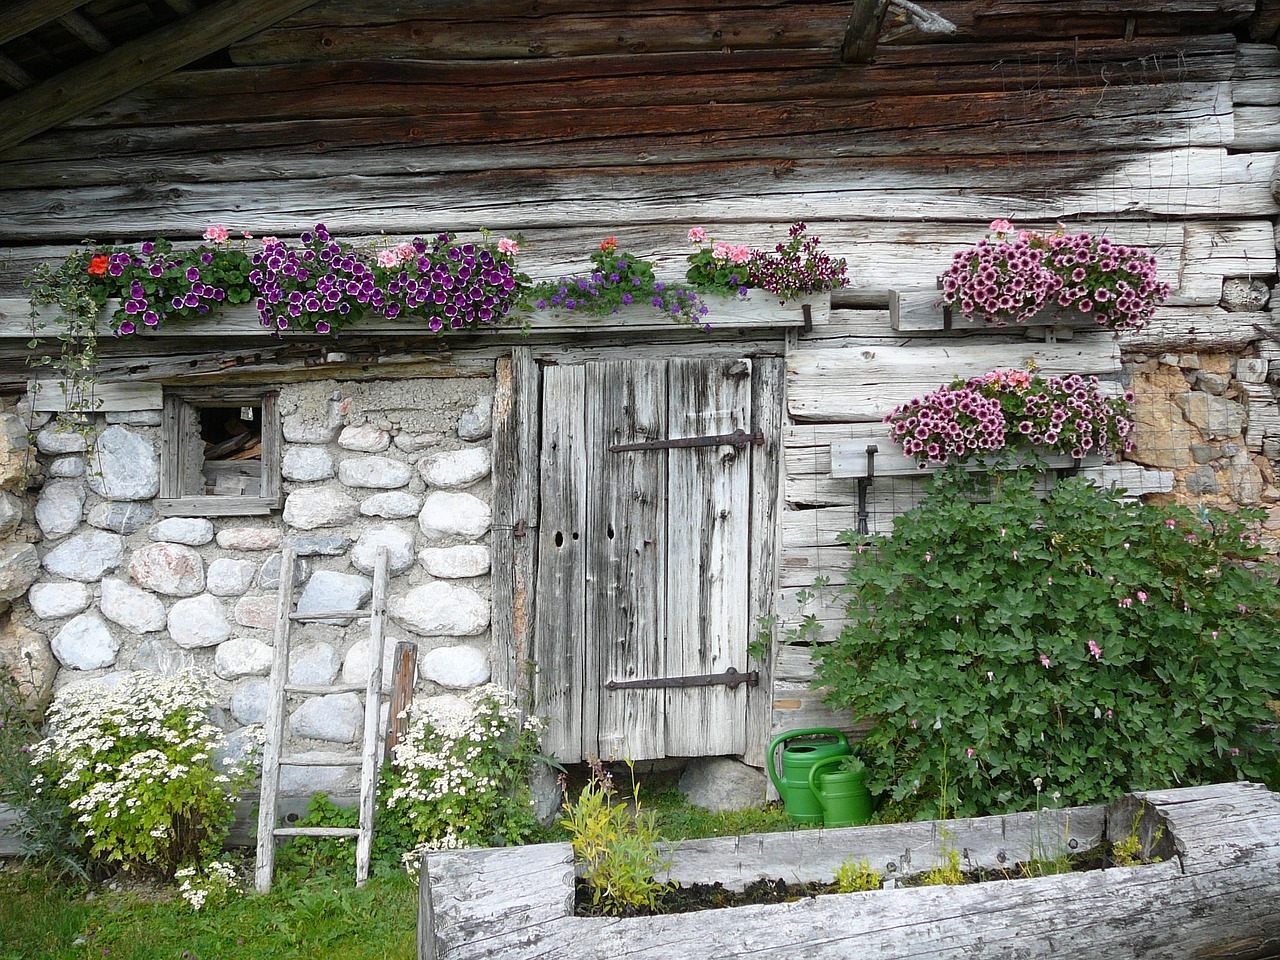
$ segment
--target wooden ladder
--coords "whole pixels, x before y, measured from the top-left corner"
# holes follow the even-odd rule
[[[372,851],[375,798],[380,758],[379,743],[384,635],[387,600],[388,560],[386,548],[377,550],[370,607],[366,610],[296,612],[293,597],[296,574],[296,553],[287,547],[283,553],[280,575],[279,597],[263,756],[257,838],[255,883],[258,893],[268,893],[272,886],[277,839],[284,837],[357,837],[356,885],[361,887],[368,878]],[[288,683],[290,634],[293,622],[368,618],[370,623],[370,669],[367,683],[316,687]],[[363,748],[359,755],[339,756],[282,755],[287,694],[314,695],[361,691],[365,692]],[[278,805],[280,767],[287,766],[361,766],[358,828],[281,826]]]

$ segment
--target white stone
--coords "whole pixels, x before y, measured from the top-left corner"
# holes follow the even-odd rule
[[[462,492],[436,491],[428,495],[419,516],[419,526],[425,536],[431,541],[439,541],[457,537],[475,539],[487,534],[491,524],[491,511],[489,505],[472,494]]]
[[[236,624],[246,627],[261,629],[273,629],[275,625],[279,599],[275,596],[253,596],[243,597],[238,601],[234,609],[234,617]]]
[[[0,600],[7,601],[13,600],[26,593],[39,576],[41,563],[37,549],[33,544],[21,542],[11,542],[0,545]],[[50,572],[60,573],[49,567]]]
[[[679,782],[679,788],[691,804],[716,812],[736,810],[763,806],[768,782],[764,773],[758,769],[728,757],[704,757],[694,759],[689,762]]]
[[[422,672],[424,678],[446,687],[458,689],[469,689],[487,682],[491,673],[488,658],[481,650],[468,645],[438,647],[428,652],[422,659]]]
[[[105,617],[136,634],[155,632],[165,628],[167,620],[165,605],[158,597],[123,580],[114,578],[104,578],[101,587],[102,591],[99,607]]]
[[[307,414],[311,411],[307,408],[289,414],[282,418],[282,432],[285,440],[290,443],[321,444],[332,442],[338,435],[341,424],[336,404],[329,404],[326,409],[324,422],[320,422]]]
[[[303,701],[290,717],[289,726],[295,736],[340,743],[350,743],[356,740],[360,731],[364,711],[359,698],[354,692],[311,697]]]
[[[83,458],[79,456],[65,456],[57,458],[50,462],[48,470],[50,476],[57,478],[73,478],[82,477],[85,473],[85,463]]]
[[[373,425],[364,424],[345,427],[338,438],[338,443],[343,449],[360,452],[375,453],[387,450],[390,444],[390,433]]]
[[[438,453],[423,459],[417,466],[422,477],[430,487],[454,489],[469,486],[488,476],[491,469],[491,460],[489,450],[478,445],[460,450]]]
[[[36,436],[36,446],[41,453],[49,455],[58,455],[84,452],[88,447],[86,436],[77,426],[63,421],[57,421],[40,430]]]
[[[412,469],[408,464],[385,457],[370,456],[344,459],[339,465],[338,472],[339,480],[346,486],[355,488],[396,489],[408,485],[412,475]]]
[[[183,599],[176,602],[169,612],[168,625],[170,635],[177,644],[185,649],[213,646],[231,638],[232,628],[226,617],[225,607],[219,599],[206,593],[198,596]]]
[[[49,539],[59,538],[72,532],[80,525],[84,510],[86,492],[83,483],[77,480],[55,480],[46,484],[41,492],[35,508],[35,518],[43,534]]]
[[[216,538],[217,545],[224,550],[260,551],[271,550],[278,548],[283,538],[283,533],[279,529],[266,527],[233,527],[218,531]]]
[[[458,422],[457,431],[459,438],[472,441],[488,438],[491,434],[492,424],[492,412],[493,398],[490,393],[479,397],[471,409],[463,413]]]
[[[369,658],[370,638],[362,637],[349,647],[343,660],[341,675],[343,683],[368,683],[370,664]],[[384,636],[382,679],[381,687],[383,691],[389,691],[392,685],[396,646],[399,641],[395,637]]]
[[[151,441],[118,425],[108,427],[97,436],[94,452],[94,470],[88,474],[87,479],[90,489],[104,498],[119,501],[149,500],[159,493],[159,460]]]
[[[273,554],[262,565],[257,574],[257,583],[259,588],[263,590],[279,590],[283,560],[282,554]],[[312,561],[304,556],[296,556],[294,568],[294,587],[303,586],[312,574]]]
[[[195,546],[203,545],[212,541],[214,537],[213,523],[209,519],[185,517],[168,517],[155,524],[148,533],[150,540],[160,542],[167,542]]]
[[[445,581],[438,581],[413,588],[405,596],[393,598],[390,605],[391,615],[421,636],[473,636],[484,632],[490,624],[490,603],[474,590]]]
[[[414,559],[413,547],[414,539],[412,535],[398,526],[387,524],[367,529],[358,539],[351,552],[351,563],[358,570],[367,574],[373,574],[378,548],[383,547],[387,548],[389,574],[394,575],[400,573],[412,566]]]
[[[334,477],[334,465],[332,457],[324,447],[308,446],[294,446],[285,452],[282,463],[282,474],[285,479],[302,482],[312,482]]]
[[[51,648],[55,657],[63,666],[81,670],[94,670],[114,665],[122,641],[113,636],[107,625],[97,614],[91,612],[79,615],[62,627],[51,641]]]
[[[219,597],[240,596],[248,590],[253,581],[258,566],[252,561],[240,559],[220,558],[210,563],[206,576],[206,588],[209,593]]]
[[[87,608],[92,599],[92,594],[84,584],[76,582],[46,582],[33,585],[26,596],[34,614],[40,619],[56,619],[77,614]]]
[[[355,517],[358,511],[355,501],[339,489],[323,488],[295,490],[287,496],[283,514],[285,523],[297,529],[306,530],[343,525]]]
[[[143,639],[130,664],[130,670],[152,673],[162,676],[173,676],[195,667],[195,656],[192,652],[179,648],[162,635],[153,635]]]
[[[45,569],[54,575],[84,582],[96,582],[108,571],[120,565],[124,558],[123,537],[106,532],[90,531],[73,536],[45,555],[43,562]]]
[[[133,552],[128,568],[131,576],[142,587],[165,595],[186,597],[201,593],[205,588],[205,572],[202,558],[194,549],[186,545],[161,542],[144,545]]]
[[[338,652],[331,644],[320,642],[297,647],[290,650],[289,673],[289,682],[296,684],[310,686],[329,686],[337,678],[341,665],[341,657]]]
[[[436,433],[423,433],[419,434],[398,434],[394,440],[395,446],[400,450],[411,453],[415,453],[431,447],[438,446],[444,439],[443,435]]]
[[[247,725],[265,723],[267,717],[268,703],[270,695],[270,682],[266,680],[251,680],[236,689],[230,700],[230,709],[232,717],[239,723]]]
[[[442,548],[424,548],[419,554],[420,561],[425,570],[434,577],[445,579],[461,579],[486,575],[491,569],[491,556],[489,546],[480,544],[467,544]]]
[[[261,765],[262,741],[263,733],[260,729],[246,727],[233,731],[226,736],[225,742],[210,753],[216,770],[224,773],[245,769],[259,769]]]
[[[214,670],[217,676],[226,680],[233,680],[248,676],[265,676],[270,673],[273,657],[273,647],[255,639],[243,638],[232,638],[218,644],[215,655]]]
[[[359,510],[362,515],[394,519],[406,518],[417,514],[422,507],[422,499],[404,491],[393,491],[373,495],[361,501]]]
[[[326,765],[307,765],[303,766],[281,766],[280,771],[280,795],[287,797],[310,797],[318,792],[330,794],[353,794],[359,791],[360,768],[356,766]],[[297,754],[297,756],[318,759],[335,756],[334,751],[310,751]]]
[[[308,613],[356,610],[368,601],[372,592],[372,582],[365,577],[329,571],[318,571],[312,576],[297,603],[297,613]],[[320,621],[339,625],[349,622],[350,618],[336,619]]]
[[[87,520],[90,525],[119,534],[128,535],[140,530],[155,517],[155,509],[151,504],[135,502],[103,502],[90,509]]]

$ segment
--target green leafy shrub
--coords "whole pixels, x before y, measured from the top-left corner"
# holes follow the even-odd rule
[[[1266,702],[1280,689],[1280,648],[1274,630],[1280,610],[1274,567],[1267,566],[1248,525],[1258,516],[1126,502],[1080,479],[1063,480],[1043,502],[1034,494],[1035,472],[1026,471],[992,479],[979,503],[970,484],[956,474],[941,475],[920,505],[897,519],[892,537],[844,535],[852,551],[847,588],[847,623],[836,642],[824,647],[816,678],[830,690],[828,702],[876,723],[863,744],[872,766],[869,786],[920,817],[934,815],[936,802],[949,803],[957,816],[1025,808],[1032,803],[1028,786],[1038,777],[1067,804],[1107,802],[1126,790],[1240,778],[1266,779],[1276,771],[1277,747]],[[951,772],[946,792],[939,788],[942,770]]]
[[[538,734],[542,725],[540,718],[524,715],[509,692],[491,683],[469,692],[461,701],[439,698],[417,701],[410,707],[408,731],[395,748],[392,765],[384,769],[383,808],[377,828],[401,832],[415,847],[403,857],[407,868],[415,873],[422,850],[516,844],[527,840],[537,828],[529,782],[530,767],[538,758]]]
[[[846,893],[879,890],[882,885],[882,875],[871,867],[868,860],[855,861],[850,856],[840,864],[834,876],[833,885],[835,892]]]
[[[652,812],[641,809],[638,790],[632,777],[632,805],[628,805],[617,798],[611,775],[598,760],[591,763],[591,775],[576,801],[566,801],[561,825],[568,833],[584,879],[592,888],[592,903],[606,914],[622,916],[644,909],[654,910],[658,896],[670,886],[656,879],[656,874],[668,868],[671,861],[662,857],[657,848],[659,837]]]
[[[39,771],[32,784],[40,797],[60,803],[89,858],[109,867],[169,878],[184,864],[207,861],[220,850],[231,819],[236,790],[245,774],[242,765],[231,759],[216,761],[215,752],[226,745],[223,733],[208,717],[216,702],[207,679],[192,670],[170,677],[134,672],[111,684],[90,681],[67,688],[55,699],[48,713],[49,733],[30,753]]]

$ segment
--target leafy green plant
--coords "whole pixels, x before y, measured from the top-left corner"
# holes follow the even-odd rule
[[[1157,826],[1152,833],[1149,848],[1145,847],[1140,832],[1140,826],[1146,811],[1145,803],[1140,803],[1132,818],[1129,831],[1122,837],[1111,844],[1109,855],[1112,865],[1120,867],[1127,867],[1160,862],[1160,857],[1149,857],[1146,851],[1156,845],[1163,836],[1163,826]]]
[[[939,885],[957,885],[964,882],[964,875],[961,869],[961,857],[959,852],[950,845],[951,833],[943,829],[940,855],[942,862],[920,876],[920,884],[924,886]]]
[[[404,855],[405,866],[414,873],[423,850],[515,844],[526,841],[537,828],[528,780],[532,764],[538,761],[538,734],[542,726],[540,718],[525,715],[517,706],[513,694],[491,683],[468,692],[463,705],[447,704],[438,699],[416,701],[409,707],[409,728],[394,749],[392,762],[384,776],[383,808],[378,827],[399,831],[411,841],[414,848]]]
[[[169,677],[134,672],[110,684],[92,680],[64,689],[48,710],[49,732],[31,751],[32,763],[39,769],[31,784],[40,799],[61,804],[71,829],[91,859],[107,867],[167,878],[184,865],[209,859],[219,852],[229,826],[236,792],[246,773],[242,764],[232,759],[215,760],[215,752],[225,745],[223,733],[208,717],[216,701],[208,680],[193,670]]]
[[[949,771],[946,802],[961,816],[1028,808],[1025,785],[1038,775],[1053,781],[1067,805],[1109,801],[1127,790],[1228,779],[1274,777],[1279,745],[1266,726],[1275,719],[1265,704],[1280,687],[1280,650],[1273,638],[1280,605],[1273,568],[1266,565],[1250,526],[1259,516],[1247,510],[1229,514],[1124,501],[1082,479],[1063,480],[1043,501],[1036,496],[1034,471],[978,479],[980,490],[952,471],[938,478],[922,503],[898,518],[892,536],[844,536],[852,551],[847,581],[847,625],[823,650],[816,681],[829,689],[828,702],[874,724],[863,743],[872,763],[869,787],[922,817],[933,813],[925,798],[943,795],[938,771]]]
[[[833,882],[834,892],[845,893],[878,890],[882,885],[882,875],[871,867],[868,860],[855,861],[850,857],[844,860],[836,871]]]
[[[575,801],[566,801],[561,825],[567,830],[576,856],[582,867],[582,876],[592,888],[593,904],[610,915],[625,915],[643,908],[654,909],[658,896],[670,886],[654,876],[670,867],[671,859],[664,859],[657,849],[658,836],[652,812],[642,810],[632,767],[632,806],[617,801],[611,775],[599,761],[592,761],[590,778]]]
[[[239,881],[234,865],[220,860],[212,860],[200,867],[188,866],[175,871],[174,878],[178,883],[178,892],[181,899],[188,903],[194,912],[205,908],[215,909],[224,905],[233,894],[240,892]]]

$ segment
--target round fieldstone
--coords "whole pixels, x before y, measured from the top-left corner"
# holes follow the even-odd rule
[[[55,657],[63,666],[79,670],[94,670],[114,665],[122,641],[113,636],[108,626],[97,614],[91,612],[79,615],[64,625],[52,639],[51,648]]]
[[[46,539],[56,539],[71,533],[79,527],[83,515],[86,493],[83,483],[77,480],[55,480],[46,484],[41,492],[34,511],[36,521]]]
[[[205,588],[205,572],[202,558],[195,550],[185,545],[163,542],[144,545],[133,552],[128,568],[129,573],[140,586],[157,593],[172,596],[188,597],[202,592]]]
[[[328,419],[324,422],[318,422],[308,416],[305,410],[289,414],[282,419],[282,432],[285,440],[290,443],[305,444],[326,444],[332,442],[338,435],[341,424],[333,420],[333,407],[328,410]]]
[[[195,546],[203,545],[213,541],[214,531],[212,522],[203,518],[169,517],[158,522],[148,533],[149,538],[153,541],[174,543]]]
[[[233,527],[218,531],[215,538],[218,546],[224,550],[241,551],[261,551],[277,549],[280,545],[284,534],[276,528],[260,527]]]
[[[281,766],[280,771],[280,795],[286,797],[310,797],[318,792],[330,794],[349,794],[358,793],[359,788],[360,770],[359,766],[341,765],[323,765],[314,763],[303,766]],[[300,757],[315,760],[336,757],[332,751],[309,751],[296,754]]]
[[[460,439],[471,441],[486,439],[491,435],[492,425],[492,413],[493,397],[489,394],[480,396],[472,407],[461,415],[457,427],[457,433]]]
[[[164,629],[167,621],[165,606],[158,597],[123,580],[105,577],[101,586],[102,591],[99,607],[105,617],[136,634],[154,632]]]
[[[357,610],[368,601],[372,593],[372,583],[366,577],[329,571],[318,571],[312,576],[297,603],[297,613]],[[324,620],[320,622],[342,625],[349,622],[350,618]]]
[[[342,658],[332,645],[321,642],[298,647],[290,651],[289,672],[290,683],[309,686],[326,686],[333,683],[341,668]]]
[[[370,638],[362,637],[349,647],[343,660],[341,673],[342,683],[368,683],[370,667],[369,653]],[[382,676],[381,688],[386,691],[391,689],[395,659],[395,650],[398,640],[392,637],[384,637]]]
[[[282,474],[285,479],[302,482],[310,482],[328,479],[334,476],[334,465],[333,458],[325,448],[313,446],[294,446],[285,452],[282,462]]]
[[[373,574],[378,548],[386,548],[388,557],[388,570],[391,575],[400,573],[412,566],[414,559],[412,535],[399,527],[389,524],[367,529],[358,539],[351,552],[351,563],[358,570],[367,574]]]
[[[43,562],[45,569],[56,576],[83,582],[96,582],[107,572],[118,567],[124,558],[123,538],[115,534],[98,531],[92,531],[76,535],[65,540],[57,547],[44,556]],[[0,598],[5,594],[0,587]]]
[[[363,424],[350,426],[343,429],[338,438],[338,445],[344,449],[358,452],[375,453],[387,450],[390,444],[390,433],[373,425]]]
[[[445,579],[462,579],[486,575],[491,569],[491,554],[488,546],[479,544],[467,544],[442,548],[424,548],[419,554],[420,561],[425,570],[434,577]]]
[[[84,584],[76,582],[48,582],[33,584],[27,594],[28,602],[34,614],[41,619],[58,619],[79,613],[87,608],[92,599],[92,594]]]
[[[429,448],[437,446],[444,440],[444,435],[436,433],[407,434],[403,433],[397,435],[394,440],[395,446],[402,451],[410,453],[416,453]]]
[[[473,539],[480,537],[487,533],[491,525],[491,511],[489,505],[472,494],[462,492],[436,491],[428,495],[419,514],[419,527],[429,540],[438,541],[458,537]]]
[[[273,648],[269,645],[254,639],[242,638],[232,638],[218,644],[215,653],[214,671],[218,677],[227,680],[233,680],[248,676],[264,676],[270,673],[273,657]]]
[[[278,606],[278,598],[274,596],[254,596],[250,597],[242,597],[236,604],[233,615],[236,623],[241,626],[260,629],[273,629],[276,622]]]
[[[219,599],[206,593],[177,601],[169,611],[168,626],[170,635],[177,644],[185,649],[213,646],[231,638],[232,628],[226,617],[225,607]]]
[[[252,561],[242,559],[220,558],[215,560],[209,565],[206,576],[206,589],[210,594],[220,597],[240,596],[244,594],[252,584],[258,566]]]
[[[416,587],[402,597],[394,598],[390,605],[391,615],[421,636],[473,636],[484,632],[490,624],[490,603],[474,590],[445,581],[438,581]]]
[[[721,812],[759,807],[764,803],[768,781],[763,771],[728,757],[703,757],[690,761],[679,782],[679,789],[690,803],[714,812]]]
[[[430,487],[451,489],[469,486],[488,476],[491,469],[490,451],[483,447],[476,446],[460,450],[438,453],[423,459],[418,466],[422,478]]]
[[[469,689],[487,682],[491,673],[488,656],[477,648],[467,645],[434,648],[422,658],[422,677],[443,686],[457,689]]]
[[[356,740],[360,732],[363,716],[363,709],[359,697],[353,693],[309,697],[290,715],[289,724],[291,731],[295,736],[332,742],[349,743]]]
[[[342,491],[330,488],[296,490],[288,495],[283,512],[284,523],[295,528],[306,530],[344,525],[355,517],[358,511],[355,501]]]
[[[41,453],[49,455],[59,455],[83,452],[88,449],[88,443],[85,435],[78,426],[64,421],[57,421],[40,430],[36,436],[36,446]]]
[[[405,491],[393,491],[373,495],[361,501],[359,508],[361,515],[391,519],[399,519],[413,516],[418,513],[422,505],[421,499]]]
[[[260,589],[267,590],[277,590],[280,585],[281,571],[283,563],[283,554],[274,554],[263,563],[257,575],[257,582]],[[312,562],[301,556],[296,558],[294,572],[294,587],[305,583],[311,575],[312,569]]]
[[[408,484],[412,475],[412,469],[408,464],[385,457],[365,457],[344,459],[339,465],[338,473],[339,481],[348,487],[358,488],[397,489]]]
[[[108,502],[98,504],[89,511],[87,522],[92,526],[123,535],[129,535],[145,527],[155,516],[155,508],[149,503]]]
[[[153,499],[159,492],[159,460],[151,441],[118,425],[108,427],[98,435],[94,450],[94,470],[86,477],[91,490],[106,499],[128,501]]]
[[[158,635],[144,638],[130,664],[130,669],[165,676],[175,676],[185,670],[193,669],[195,662],[195,657],[191,652],[177,647],[168,639]]]
[[[246,725],[266,723],[270,690],[270,682],[266,680],[251,680],[238,687],[233,693],[230,702],[230,713],[237,722]]]
[[[79,456],[65,456],[57,458],[50,462],[48,469],[49,476],[56,478],[77,478],[85,475],[85,463],[83,458]]]

